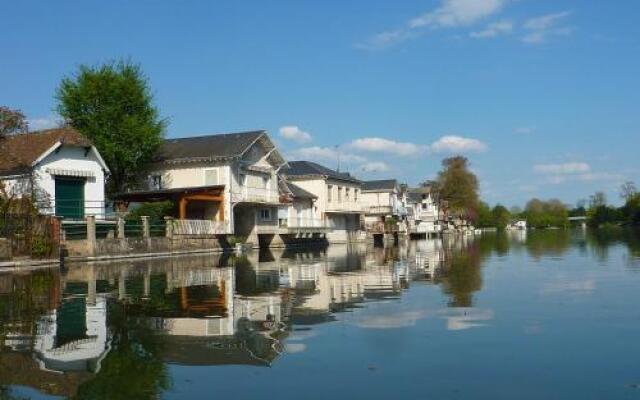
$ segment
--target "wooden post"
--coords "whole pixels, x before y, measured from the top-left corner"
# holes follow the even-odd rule
[[[173,237],[173,218],[169,216],[165,216],[164,218],[165,222],[165,236],[170,239]]]
[[[141,216],[142,228],[142,232],[143,238],[149,238],[150,236],[150,231],[149,216]]]
[[[96,227],[95,216],[86,216],[87,234],[87,251],[89,256],[95,256],[96,248]]]
[[[188,200],[184,197],[182,197],[179,202],[179,219],[186,219],[187,209],[187,204]]]
[[[117,220],[117,238],[120,239],[124,239],[125,237],[125,221],[123,218],[119,217]]]

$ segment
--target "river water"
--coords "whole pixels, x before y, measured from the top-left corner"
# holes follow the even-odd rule
[[[68,265],[64,270],[52,269],[0,274],[0,398],[85,398],[89,399],[188,398],[358,398],[589,399],[640,399],[640,234],[628,231],[601,232],[556,230],[446,237],[441,239],[402,242],[385,248],[366,246],[330,246],[324,249],[252,252],[246,256],[213,255],[112,263]]]

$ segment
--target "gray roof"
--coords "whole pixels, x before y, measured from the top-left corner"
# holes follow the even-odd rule
[[[391,191],[397,188],[398,184],[396,179],[388,179],[386,180],[379,180],[367,181],[363,182],[363,186],[362,191]]]
[[[317,196],[294,184],[290,182],[287,182],[283,179],[279,179],[279,185],[280,193],[284,193],[289,194],[294,198],[305,199],[317,199]]]
[[[295,198],[316,199],[317,197],[316,195],[294,184],[289,182],[287,185],[293,196]]]
[[[267,134],[262,130],[257,131],[253,131],[233,133],[170,139],[165,140],[160,147],[156,157],[156,161],[206,161],[218,159],[229,159],[239,157],[254,143],[262,136]]]
[[[284,173],[290,177],[320,177],[325,179],[329,178],[332,179],[345,181],[358,184],[362,182],[348,173],[344,173],[333,170],[316,163],[308,161],[293,161],[288,163],[288,168],[285,169]]]

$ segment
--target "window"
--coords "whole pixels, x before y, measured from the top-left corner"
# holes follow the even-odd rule
[[[348,203],[350,196],[350,190],[349,188],[345,188],[345,199]]]
[[[239,177],[239,185],[241,186],[245,186],[246,184],[246,175],[244,174],[240,174]]]
[[[339,186],[338,188],[337,195],[337,200],[338,202],[342,202],[342,187]]]
[[[333,187],[332,185],[328,185],[328,196],[327,198],[328,202],[332,202],[333,192]]]
[[[425,210],[427,209],[427,204],[423,203],[421,203],[422,209]]]
[[[270,187],[270,177],[266,177],[266,176],[262,178],[263,182],[263,187],[268,190]]]
[[[271,218],[271,209],[267,208],[264,208],[260,210],[260,219],[263,220],[270,220]]]
[[[357,203],[358,199],[358,189],[354,189],[354,201],[356,201]]]
[[[156,190],[160,190],[163,188],[162,185],[162,176],[160,175],[153,175],[152,178],[152,189]]]

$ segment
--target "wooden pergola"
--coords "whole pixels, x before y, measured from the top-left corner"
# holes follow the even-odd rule
[[[178,213],[177,217],[180,219],[187,219],[187,207],[190,202],[198,201],[211,202],[218,204],[218,217],[220,221],[224,220],[224,185],[217,185],[215,186],[207,186],[183,188],[167,189],[121,193],[114,197],[115,201],[123,202],[127,204],[133,202],[154,202],[170,200],[174,202],[178,205]]]

